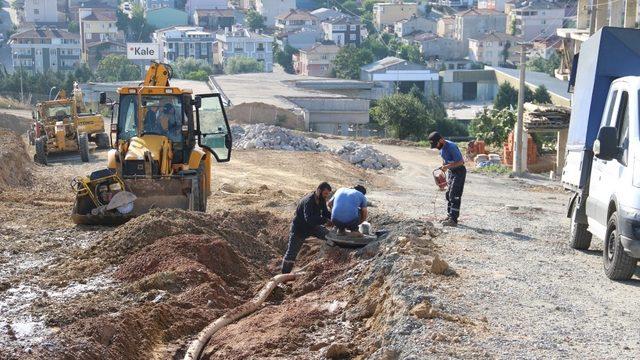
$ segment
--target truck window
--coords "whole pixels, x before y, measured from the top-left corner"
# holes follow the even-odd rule
[[[623,91],[621,96],[618,114],[616,123],[616,127],[618,131],[619,147],[626,150],[628,146],[629,118],[629,108],[628,110],[629,100],[628,102],[629,95],[627,91]]]
[[[613,126],[612,119],[613,121],[613,114],[616,102],[618,91],[619,90],[615,90],[608,99],[607,104],[606,116],[603,122],[603,126]]]

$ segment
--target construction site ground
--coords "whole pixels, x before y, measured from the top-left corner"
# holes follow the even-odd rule
[[[602,274],[601,245],[595,240],[591,251],[579,252],[568,248],[567,194],[557,184],[535,178],[522,180],[472,173],[468,174],[459,227],[445,229],[431,223],[445,215],[444,194],[436,189],[430,171],[440,163],[437,152],[423,148],[375,144],[377,149],[399,159],[403,169],[378,172],[361,170],[330,154],[262,150],[234,151],[231,163],[217,165],[207,214],[173,210],[155,210],[117,228],[74,226],[69,219],[73,198],[69,185],[72,177],[105,167],[106,152],[93,150],[90,163],[81,163],[76,155],[63,156],[48,166],[35,165],[22,149],[26,137],[0,130],[0,359],[181,359],[190,340],[211,321],[253,297],[267,280],[278,273],[296,200],[324,180],[336,187],[367,183],[372,226],[391,231],[388,237],[359,250],[333,248],[314,238],[307,241],[295,265],[305,271],[301,278],[272,294],[262,309],[215,334],[204,350],[204,359],[314,359],[327,358],[382,359],[467,358],[636,358],[640,351],[640,335],[637,331],[640,284],[637,277],[627,282],[612,282]],[[0,115],[0,126],[19,132],[26,130],[13,115]],[[329,146],[344,140],[324,140]]]

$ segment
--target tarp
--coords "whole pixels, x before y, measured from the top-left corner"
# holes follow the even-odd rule
[[[591,150],[599,129],[609,88],[614,80],[621,77],[633,75],[640,75],[640,30],[636,29],[604,27],[582,44],[576,74],[572,111],[568,139],[568,150]]]

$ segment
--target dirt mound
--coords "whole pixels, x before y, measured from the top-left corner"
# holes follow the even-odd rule
[[[28,186],[32,184],[31,162],[29,158],[23,140],[14,132],[0,128],[0,165],[0,192],[4,187],[23,186]]]
[[[10,114],[4,113],[0,113],[0,128],[8,129],[13,131],[19,134],[24,134],[30,129],[31,125],[31,119]]]

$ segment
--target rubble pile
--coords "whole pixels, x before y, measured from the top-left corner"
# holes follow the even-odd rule
[[[354,165],[367,169],[372,169],[379,170],[388,168],[395,169],[400,168],[400,162],[392,156],[383,153],[375,149],[369,145],[363,145],[353,142],[348,142],[339,149],[334,151],[335,154]]]
[[[527,130],[545,129],[546,130],[559,130],[568,128],[570,119],[571,111],[569,108],[560,106],[550,105],[544,105],[525,103],[524,125]]]
[[[233,147],[237,149],[265,149],[295,151],[310,151],[321,152],[328,151],[327,147],[319,143],[317,140],[297,134],[291,130],[272,125],[258,124],[252,125],[236,125],[232,126]]]

